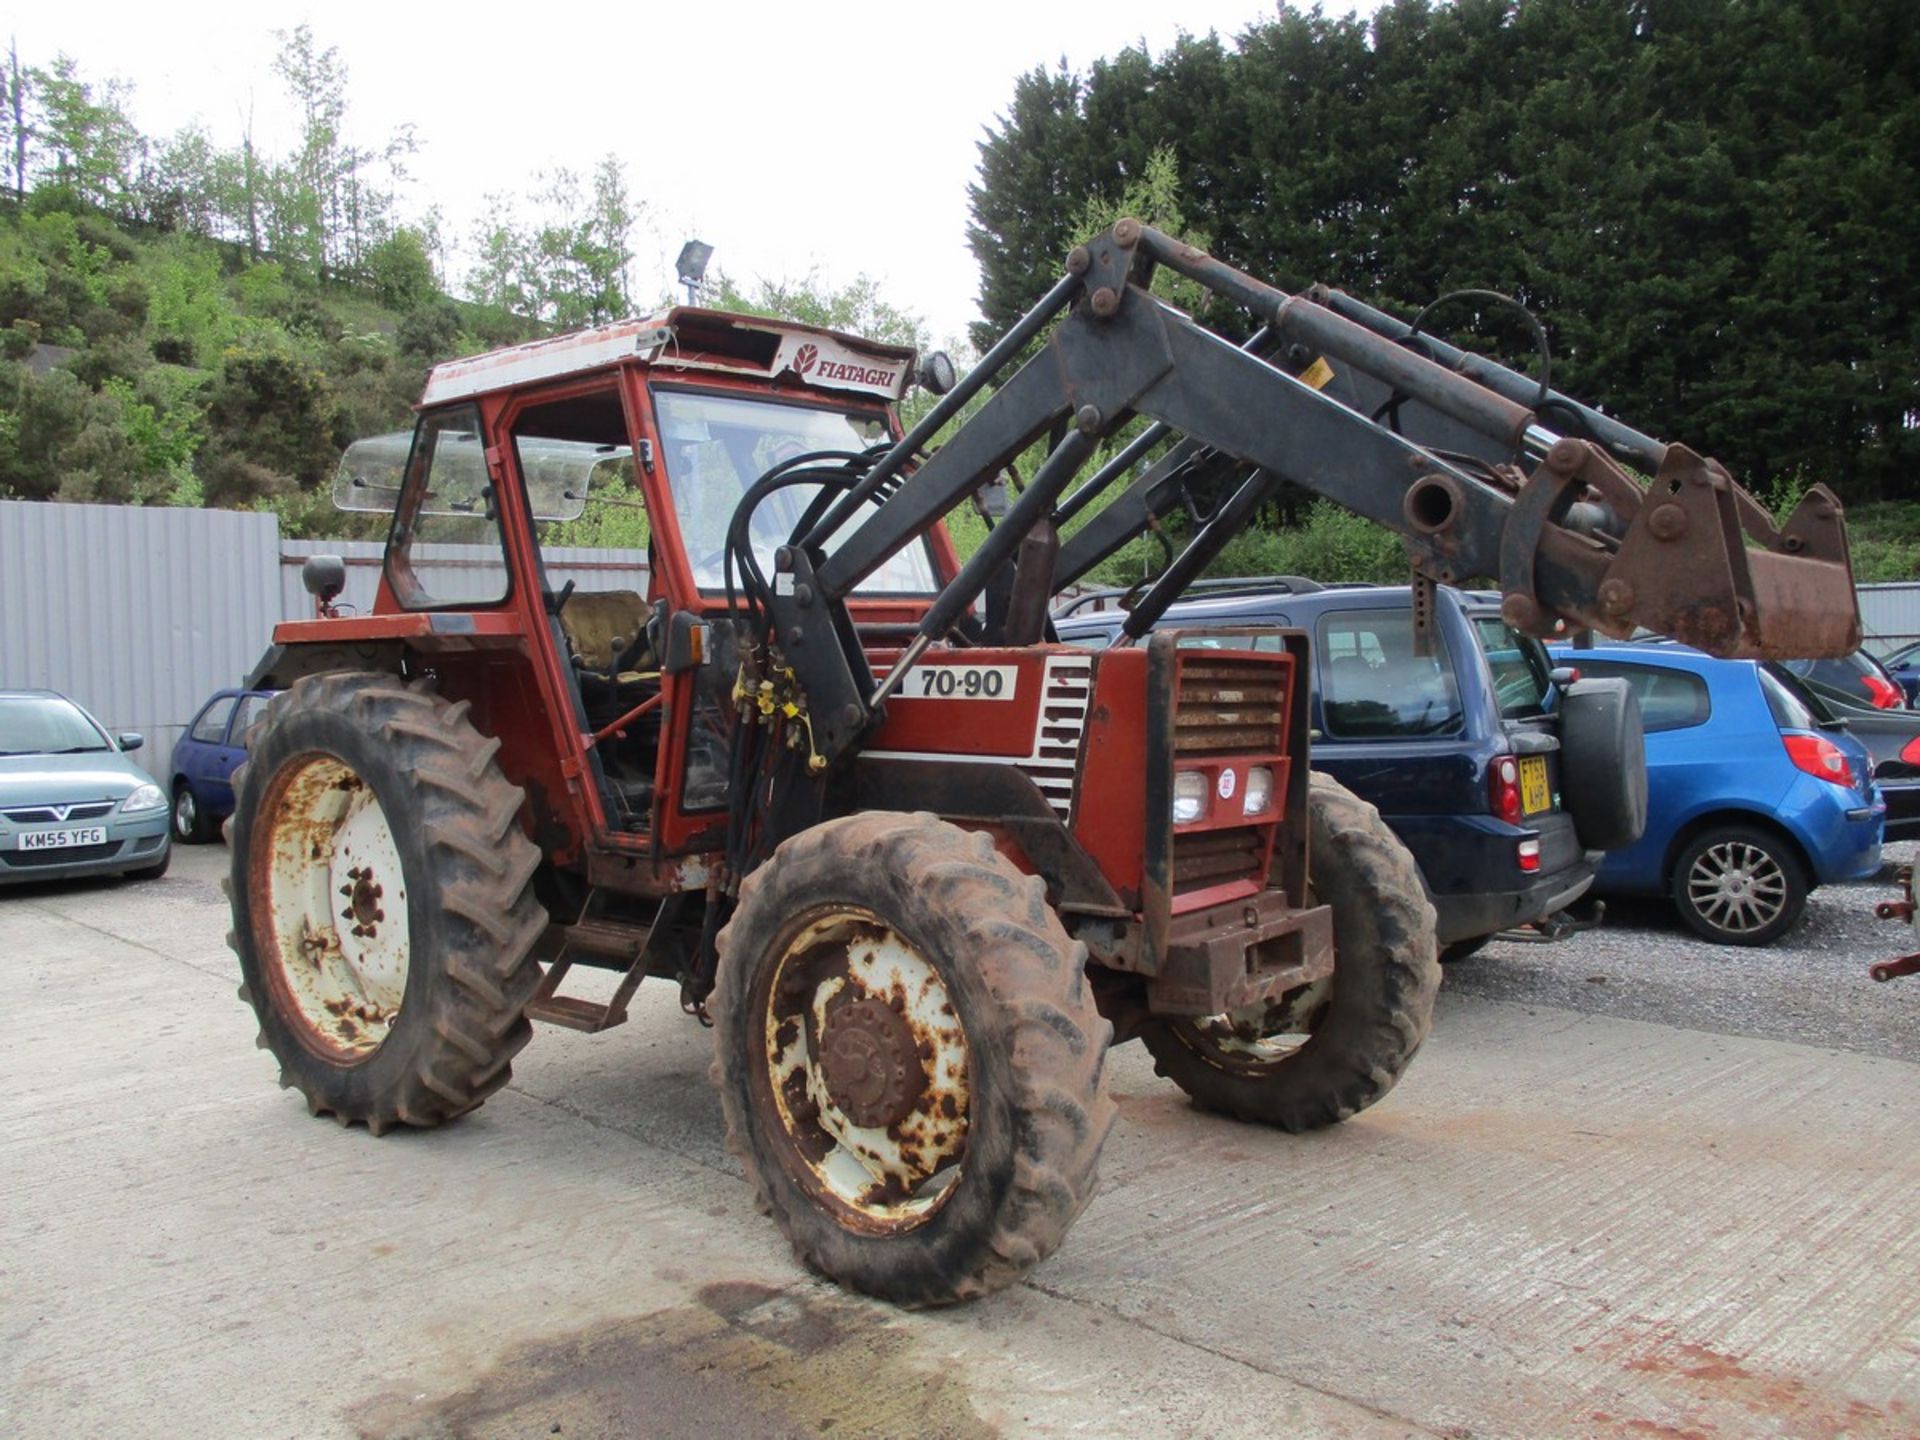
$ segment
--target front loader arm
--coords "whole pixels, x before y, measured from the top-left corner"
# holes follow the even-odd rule
[[[1642,435],[1476,356],[1442,364],[1402,344],[1388,317],[1320,291],[1321,303],[1271,287],[1130,219],[1072,254],[1064,279],[907,438],[878,460],[807,533],[779,553],[767,603],[769,627],[807,693],[821,755],[829,762],[851,748],[885,694],[928,645],[950,634],[999,568],[1016,565],[1015,588],[1050,595],[1181,505],[1200,521],[1126,626],[1137,635],[1286,481],[1387,526],[1404,537],[1416,575],[1433,583],[1495,577],[1509,622],[1533,635],[1586,627],[1623,637],[1644,626],[1722,656],[1800,657],[1845,654],[1860,643],[1841,505],[1818,485],[1780,529],[1717,463]],[[874,685],[843,607],[854,587],[1049,431],[1061,438],[1007,514],[932,606],[887,680]],[[1346,366],[1476,436],[1505,461],[1425,446],[1263,357],[1278,344]],[[1059,547],[1035,543],[1121,478],[1118,461],[1070,488],[1098,442],[1139,415],[1177,443]],[[1145,287],[1161,263],[1250,310],[1262,328],[1243,349],[1160,302]],[[913,454],[1059,316],[1044,343],[929,459],[910,469]],[[827,544],[863,504],[878,501],[858,528]],[[1654,471],[1647,487],[1618,461]]]

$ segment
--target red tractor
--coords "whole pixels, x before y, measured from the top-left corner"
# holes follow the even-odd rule
[[[337,569],[311,567],[321,617],[280,626],[250,685],[284,688],[253,735],[233,826],[232,938],[266,1046],[313,1111],[380,1130],[451,1120],[502,1087],[535,1019],[595,1032],[620,1023],[643,976],[665,977],[714,1032],[716,1078],[736,1153],[804,1261],[850,1286],[909,1304],[948,1303],[1003,1285],[1054,1250],[1089,1197],[1114,1108],[1103,1077],[1108,1045],[1135,1037],[1200,1105],[1294,1131],[1346,1119],[1390,1090],[1427,1033],[1438,976],[1430,910],[1412,861],[1369,806],[1310,772],[1303,634],[1277,631],[1228,648],[1185,648],[1153,620],[1283,482],[1308,487],[1404,533],[1419,584],[1498,576],[1511,623],[1530,632],[1649,625],[1723,653],[1843,654],[1859,639],[1839,506],[1819,487],[1781,530],[1711,462],[1633,430],[1334,293],[1292,297],[1132,221],[1074,252],[1055,289],[906,435],[893,411],[916,370],[912,352],[783,322],[689,308],[436,367],[403,456],[350,452],[337,486],[345,504],[391,513],[383,574],[372,614],[336,614]],[[1191,517],[1112,648],[1098,654],[1050,643],[1049,598],[1177,508]],[[598,502],[645,509],[652,564],[594,591],[549,584],[541,558],[546,527]],[[1254,316],[1241,346],[1159,302],[1146,287],[1155,264],[1173,267]],[[1045,457],[963,563],[941,517],[999,485],[1016,456],[1050,438]],[[604,1003],[561,991],[576,965],[619,972]],[[1139,416],[1153,423],[1075,487],[1099,442]],[[1606,689],[1591,699],[1619,728],[1631,767],[1637,719]],[[997,379],[993,397],[929,449],[969,399]],[[1374,386],[1387,403],[1361,405],[1327,377]]]

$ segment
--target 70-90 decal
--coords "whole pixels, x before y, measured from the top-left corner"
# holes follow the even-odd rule
[[[1016,698],[1020,667],[1013,665],[985,665],[917,665],[908,672],[896,695],[903,699],[921,699],[994,701],[1010,701]]]

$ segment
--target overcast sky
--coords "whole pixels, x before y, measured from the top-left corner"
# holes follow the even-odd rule
[[[1016,75],[1064,57],[1075,69],[1141,40],[1159,54],[1184,30],[1232,37],[1275,11],[1273,0],[1112,0],[1080,6],[1001,0],[949,4],[751,3],[493,6],[335,3],[321,9],[253,3],[132,4],[109,1],[20,9],[9,23],[25,63],[43,65],[65,50],[91,79],[118,76],[133,83],[133,116],[148,134],[167,134],[197,117],[223,146],[237,143],[243,112],[254,106],[256,138],[280,152],[293,138],[290,112],[269,64],[278,47],[272,31],[304,23],[348,65],[350,139],[372,146],[409,120],[421,139],[409,203],[440,205],[456,242],[469,237],[489,192],[524,192],[536,171],[562,165],[586,174],[609,151],[624,160],[631,194],[646,207],[634,240],[636,297],[645,300],[672,283],[672,259],[692,235],[716,246],[716,264],[739,282],[819,273],[836,284],[867,272],[891,302],[926,317],[937,339],[960,334],[975,315],[977,268],[965,244],[967,196],[983,131],[1007,105]],[[1330,14],[1356,9],[1355,0],[1329,0]]]

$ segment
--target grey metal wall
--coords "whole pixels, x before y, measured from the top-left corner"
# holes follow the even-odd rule
[[[1867,649],[1879,654],[1885,654],[1911,640],[1920,639],[1920,581],[1860,585],[1857,589]]]
[[[0,688],[46,687],[71,695],[114,730],[140,730],[148,743],[136,757],[152,772],[164,772],[173,744],[211,691],[240,684],[262,655],[278,620],[310,618],[313,607],[300,579],[300,567],[313,552],[339,554],[348,562],[346,599],[362,614],[372,610],[383,546],[365,541],[282,541],[271,513],[0,501]],[[555,547],[544,554],[550,583],[557,588],[571,579],[581,590],[646,589],[645,551]],[[486,545],[423,546],[417,562],[423,571],[454,567],[503,575],[499,551]]]
[[[234,683],[257,661],[280,603],[277,518],[254,513],[0,501],[0,688],[47,687],[66,693],[88,708],[111,730],[140,730],[148,743],[136,756],[151,772],[164,770],[173,743],[211,690]]]

